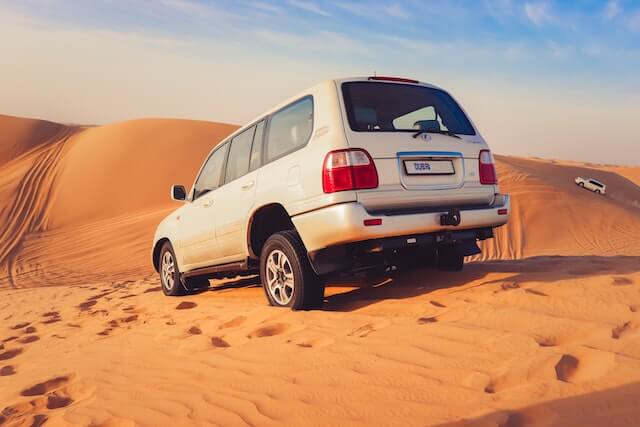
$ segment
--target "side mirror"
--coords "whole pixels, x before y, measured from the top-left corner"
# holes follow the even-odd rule
[[[185,201],[187,197],[186,190],[184,186],[182,185],[173,185],[171,188],[171,197],[173,200],[180,201]]]

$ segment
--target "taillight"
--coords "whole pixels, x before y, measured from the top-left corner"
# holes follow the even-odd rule
[[[479,171],[480,183],[484,185],[494,185],[498,183],[497,178],[493,157],[489,150],[481,150],[479,156]]]
[[[378,187],[378,177],[376,168],[372,158],[364,149],[347,149],[329,152],[325,158],[323,170],[323,189],[325,193],[330,193],[349,190],[371,189]]]

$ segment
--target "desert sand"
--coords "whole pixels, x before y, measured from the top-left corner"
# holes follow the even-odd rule
[[[433,426],[640,426],[640,171],[640,167],[585,164],[577,162],[497,156],[501,188],[513,196],[512,219],[459,274],[420,268],[373,280],[359,278],[329,285],[324,309],[297,313],[268,307],[256,277],[214,282],[207,292],[180,298],[164,298],[149,260],[151,238],[157,222],[177,205],[168,198],[170,183],[190,184],[206,153],[236,126],[211,122],[147,119],[96,127],[73,126],[0,115],[0,426],[362,425]],[[601,197],[576,187],[572,180],[577,175],[606,181],[609,194]]]

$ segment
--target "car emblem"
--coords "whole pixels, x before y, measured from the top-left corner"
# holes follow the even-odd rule
[[[427,133],[424,133],[419,136],[425,141],[431,141],[432,139],[431,135]]]

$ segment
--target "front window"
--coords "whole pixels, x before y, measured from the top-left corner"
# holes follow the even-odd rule
[[[437,132],[442,131],[466,135],[475,135],[475,130],[462,110],[452,97],[442,90],[428,87],[406,84],[361,81],[342,84],[343,96],[348,119],[351,129],[360,132],[403,132],[424,130]]]
[[[215,150],[206,161],[194,186],[194,200],[209,192],[218,188],[221,184],[222,178],[222,174],[229,144],[226,143]]]

